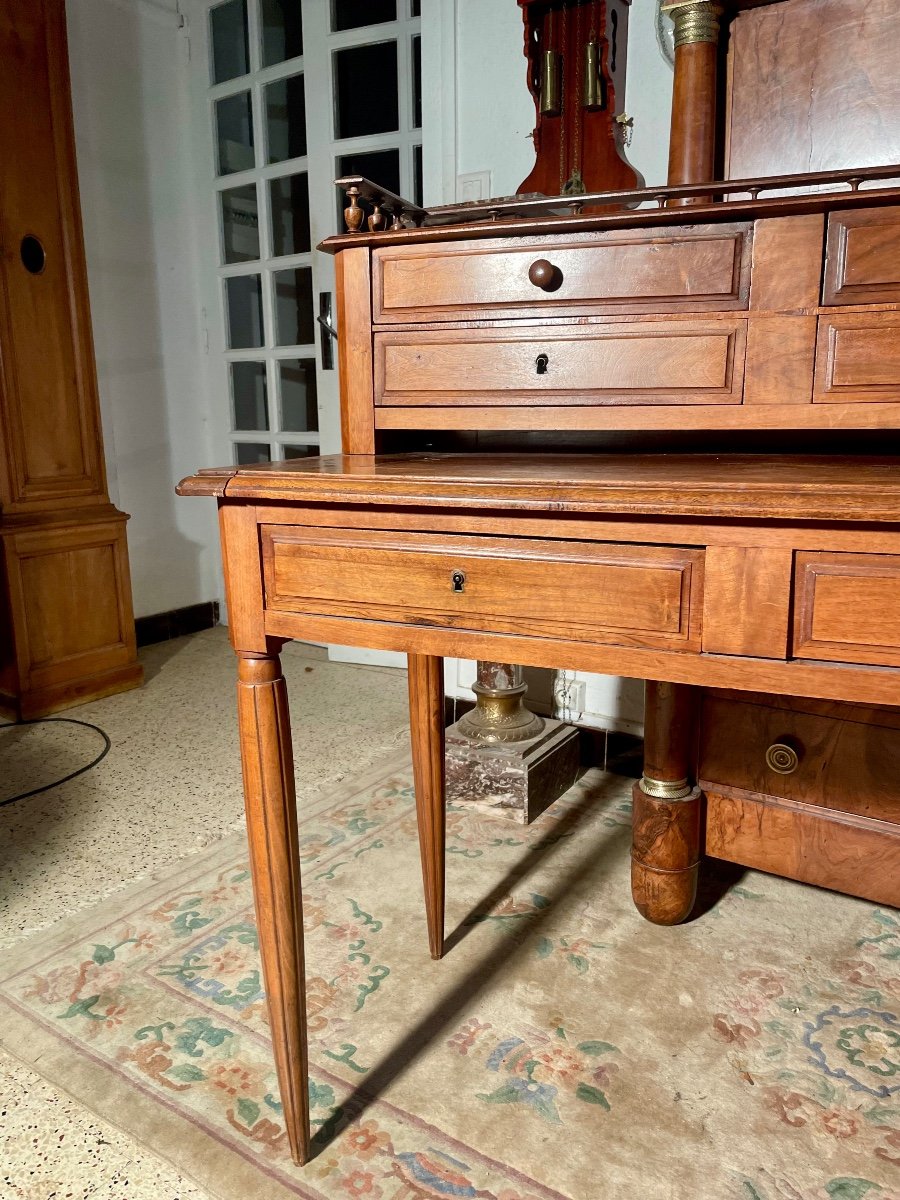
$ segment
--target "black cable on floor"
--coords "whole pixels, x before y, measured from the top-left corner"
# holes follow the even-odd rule
[[[92,761],[58,780],[0,801],[0,807],[31,797],[59,786],[72,780],[97,766],[106,756],[111,748],[111,740],[104,730],[89,722],[72,718],[48,717],[0,724],[0,733],[5,729],[13,729],[28,725],[47,723],[67,723],[81,726],[92,730],[100,735],[104,742],[104,748]]]

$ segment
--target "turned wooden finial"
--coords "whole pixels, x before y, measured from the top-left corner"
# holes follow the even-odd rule
[[[358,187],[352,186],[347,190],[346,194],[349,200],[349,204],[344,210],[344,217],[348,232],[353,233],[359,232],[361,227],[364,216],[364,211],[358,203],[359,191]]]
[[[376,233],[384,230],[386,223],[386,219],[384,214],[381,209],[381,201],[373,201],[373,213],[368,218],[368,227],[371,232]]]

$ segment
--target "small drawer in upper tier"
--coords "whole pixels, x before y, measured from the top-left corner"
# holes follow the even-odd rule
[[[887,554],[804,552],[797,553],[795,565],[794,626],[794,655],[799,658],[900,667],[900,556]]]
[[[827,251],[822,303],[829,305],[846,305],[900,302],[900,208],[884,208],[832,213],[828,220]]]
[[[375,323],[406,323],[462,319],[475,316],[500,317],[582,314],[664,313],[747,309],[749,295],[751,227],[747,222],[650,231],[622,230],[554,237],[553,242],[532,238],[383,247],[373,254],[373,319]]]
[[[675,317],[665,321],[636,319],[573,325],[499,327],[480,329],[389,330],[374,335],[376,405],[455,405],[712,404],[740,404],[742,392],[747,322],[745,318]]]

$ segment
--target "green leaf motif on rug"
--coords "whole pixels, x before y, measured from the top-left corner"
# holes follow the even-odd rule
[[[204,1071],[190,1063],[183,1063],[172,1067],[165,1073],[170,1077],[180,1082],[187,1083],[199,1082],[207,1078]]]
[[[127,938],[112,946],[108,946],[100,944],[95,944],[92,956],[92,961],[97,965],[103,965],[115,960],[116,956],[116,951],[126,944],[134,943],[137,939],[133,938]]]
[[[102,1015],[94,1013],[90,1010],[99,1002],[100,998],[99,993],[95,995],[77,1000],[70,1005],[66,1012],[58,1015],[60,1019],[69,1019],[81,1015],[89,1018],[93,1020],[101,1021],[104,1019]]]
[[[610,1104],[605,1094],[600,1089],[580,1082],[576,1090],[576,1098],[585,1102],[599,1105],[607,1111],[610,1111]]]
[[[180,936],[185,936],[211,923],[212,917],[203,917],[195,910],[180,913],[172,920],[172,929]]]
[[[260,1115],[260,1107],[256,1102],[245,1097],[240,1097],[236,1103],[236,1110],[239,1118],[243,1122],[250,1128],[254,1126]]]
[[[310,1078],[308,1084],[308,1089],[309,1103],[311,1108],[322,1107],[330,1107],[335,1103],[335,1098],[333,1088],[327,1084],[321,1084]],[[281,1105],[279,1105],[277,1110],[281,1111]]]
[[[860,1178],[843,1177],[832,1179],[825,1187],[825,1191],[832,1200],[859,1200],[873,1191],[877,1193],[882,1191],[880,1186],[871,1181]]]

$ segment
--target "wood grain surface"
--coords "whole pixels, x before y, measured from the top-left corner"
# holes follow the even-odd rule
[[[445,802],[444,706],[443,659],[437,656],[409,653],[408,658],[408,676],[411,736],[417,817],[429,946],[432,958],[439,959],[443,956],[444,932],[446,811]]]
[[[309,1158],[308,1074],[303,932],[297,822],[290,723],[286,688],[277,656],[240,655],[239,659],[238,714],[246,816],[255,906],[271,1035],[285,1126],[292,1157],[299,1166]]]
[[[534,541],[518,538],[475,538],[458,536],[262,526],[267,609],[363,618],[630,645],[699,649],[703,590],[703,550],[669,547]],[[464,577],[458,592],[453,581],[458,572]]]
[[[193,476],[179,487],[193,495],[221,495],[231,499],[430,506],[609,513],[663,516],[740,517],[751,519],[893,522],[900,521],[900,458],[871,456],[696,454],[444,454],[426,453],[398,455],[337,455],[236,468],[224,484],[219,474]]]
[[[776,703],[764,696],[743,698],[706,691],[703,696],[700,732],[698,773],[708,786],[724,785],[754,793],[900,824],[900,796],[897,785],[897,765],[900,761],[900,712],[834,704],[817,706],[814,701],[781,699]],[[767,765],[766,752],[775,743],[788,743],[798,755],[797,769],[788,774],[778,774]]]
[[[568,237],[515,239],[454,243],[439,249],[420,245],[376,249],[373,254],[373,315],[375,323],[407,323],[481,314],[497,317],[556,315],[562,313],[603,314],[746,309],[750,283],[751,224],[746,222],[660,231],[613,231]],[[546,291],[529,280],[529,267],[542,258],[552,267],[551,283]]]

